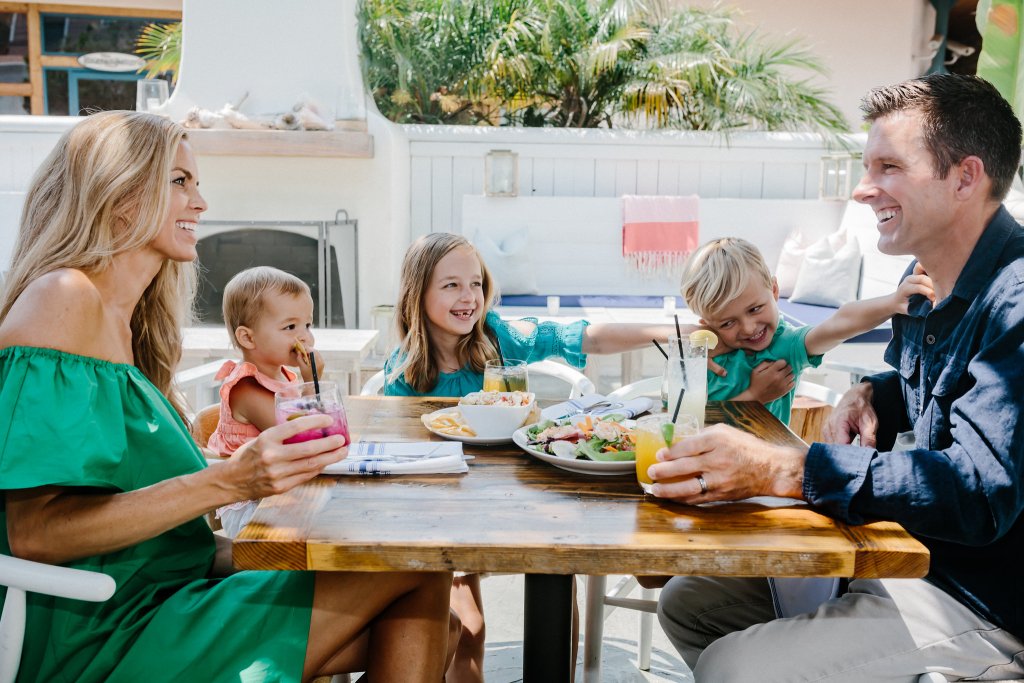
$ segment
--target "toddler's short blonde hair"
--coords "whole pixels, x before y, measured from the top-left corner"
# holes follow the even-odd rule
[[[259,266],[246,269],[234,275],[224,288],[222,310],[224,319],[232,344],[238,347],[234,331],[241,326],[252,327],[260,318],[264,311],[266,294],[272,294],[296,296],[303,294],[311,296],[310,290],[307,284],[297,277],[279,269],[267,266]]]
[[[696,250],[687,261],[681,281],[681,293],[688,307],[703,319],[709,320],[728,303],[738,297],[753,279],[771,289],[774,284],[774,279],[760,251],[748,241],[737,238],[722,238],[707,242]]]

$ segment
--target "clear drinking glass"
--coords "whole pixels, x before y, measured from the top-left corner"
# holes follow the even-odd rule
[[[346,415],[336,383],[332,381],[319,381],[319,393],[313,382],[291,385],[275,393],[275,408],[277,423],[282,424],[292,419],[311,414],[323,414],[332,417],[332,424],[327,427],[304,431],[284,441],[284,443],[298,443],[338,434],[343,435],[349,444],[349,434]]]
[[[662,387],[662,398],[665,411],[670,415],[675,415],[681,389],[685,389],[682,395],[682,404],[679,410],[680,415],[686,414],[693,415],[697,420],[699,427],[704,425],[707,396],[707,366],[708,350],[707,341],[691,342],[689,338],[681,339],[674,337],[668,339],[665,348],[668,353]]]
[[[137,93],[136,110],[142,112],[151,112],[160,107],[168,100],[168,84],[166,80],[160,79],[141,79],[137,81]]]
[[[634,428],[634,439],[636,459],[636,474],[638,482],[645,493],[651,493],[652,481],[648,475],[648,468],[657,462],[655,455],[662,448],[677,443],[686,437],[696,435],[700,430],[695,416],[681,413],[673,427],[671,440],[666,440],[666,426],[673,422],[670,414],[662,413],[641,417]],[[676,480],[666,480],[662,483],[670,483]]]
[[[525,392],[529,390],[528,374],[526,360],[491,360],[486,362],[484,376],[483,390],[504,392],[517,391]]]

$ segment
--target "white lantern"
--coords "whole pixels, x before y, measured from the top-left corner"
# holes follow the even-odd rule
[[[850,199],[855,182],[855,176],[857,169],[855,165],[861,158],[860,153],[848,153],[844,154],[825,155],[821,157],[820,171],[819,195],[820,199],[846,200]]]
[[[485,167],[484,190],[486,195],[500,197],[513,197],[518,196],[518,154],[509,150],[491,150],[485,157]]]

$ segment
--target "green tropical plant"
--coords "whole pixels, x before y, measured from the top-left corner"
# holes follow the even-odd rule
[[[176,83],[181,54],[181,44],[182,26],[181,22],[166,24],[153,23],[146,26],[136,40],[135,52],[147,62],[142,70],[148,78],[154,78],[169,72],[172,76],[172,83]]]
[[[795,41],[772,43],[753,33],[740,34],[734,27],[735,11],[718,7],[707,9],[681,7],[667,0],[363,0],[359,8],[365,77],[383,114],[398,122],[495,123],[530,126],[594,127],[627,124],[700,130],[791,129],[847,130],[842,116],[822,89],[791,75],[798,72],[824,73],[818,61]]]
[[[475,123],[492,119],[497,102],[491,101],[487,73],[491,48],[509,29],[515,32],[522,0],[365,0],[359,4],[358,15],[365,81],[382,113],[392,120],[405,123]]]

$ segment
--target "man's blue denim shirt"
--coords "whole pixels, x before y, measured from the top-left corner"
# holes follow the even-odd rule
[[[877,519],[897,521],[931,550],[929,580],[988,620],[1024,640],[1024,579],[1019,560],[1024,544],[1024,312],[1024,231],[1002,206],[987,226],[956,282],[952,294],[933,307],[922,295],[911,299],[908,315],[893,318],[893,337],[885,353],[885,361],[896,370],[869,378],[873,388],[873,404],[879,419],[878,448],[812,444],[805,467],[804,494],[808,502],[833,517],[855,524]],[[888,453],[897,433],[914,429],[916,450]]]

